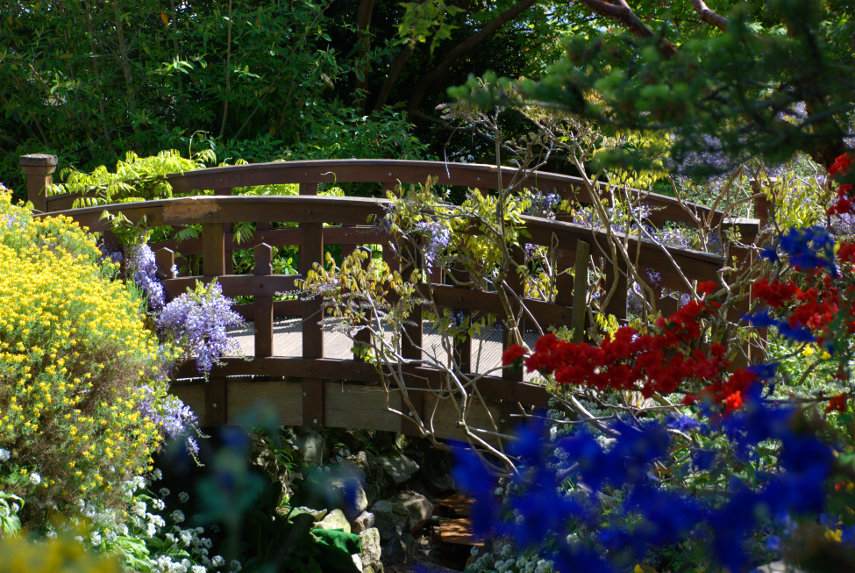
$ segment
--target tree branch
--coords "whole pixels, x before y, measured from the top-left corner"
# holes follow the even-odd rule
[[[429,72],[422,77],[413,90],[408,103],[408,114],[413,114],[418,108],[428,89],[432,86],[436,85],[458,59],[476,46],[488,39],[506,23],[513,19],[536,3],[537,0],[522,0],[493,19],[477,32],[467,37],[448,51],[444,59]]]
[[[703,22],[716,27],[726,32],[729,23],[728,19],[709,9],[703,0],[688,0]]]
[[[649,27],[638,17],[625,0],[614,0],[614,3],[608,2],[604,0],[579,0],[579,2],[587,7],[594,12],[600,15],[615,21],[625,27],[635,36],[641,38],[650,38],[656,35],[650,27]],[[660,49],[665,56],[671,56],[677,51],[672,43],[663,37],[660,45]]]

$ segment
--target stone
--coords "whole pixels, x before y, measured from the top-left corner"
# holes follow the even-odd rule
[[[333,475],[327,480],[325,496],[327,498],[329,505],[341,508],[349,522],[355,519],[368,508],[368,501],[366,493],[360,481],[357,476],[337,475]]]
[[[401,503],[397,503],[391,500],[379,500],[372,506],[371,511],[375,516],[375,526],[379,531],[381,539],[385,541],[401,536],[407,529],[409,517],[407,509]]]
[[[423,495],[414,491],[403,491],[397,495],[396,501],[403,507],[407,514],[408,518],[407,528],[409,532],[414,533],[423,527],[430,519],[433,513],[434,508],[432,503]]]
[[[325,437],[309,426],[307,426],[296,429],[297,434],[295,446],[307,465],[322,465],[325,453]]]
[[[754,569],[751,573],[804,573],[803,570],[795,566],[782,561],[777,561],[763,565]]]
[[[351,522],[352,532],[355,533],[359,533],[373,527],[375,523],[375,516],[372,512],[364,511]]]
[[[351,557],[357,570],[361,573],[364,573],[364,569],[362,561],[359,555],[354,553]]]
[[[321,521],[317,522],[316,527],[320,529],[339,529],[343,530],[347,533],[351,533],[351,527],[343,512],[339,509],[335,509],[328,513]]]
[[[303,506],[293,508],[293,513],[306,513],[312,515],[315,521],[320,521],[330,512],[326,509],[315,510],[309,507]]]
[[[383,456],[378,459],[379,464],[396,485],[399,485],[405,482],[418,472],[419,468],[418,464],[404,454],[393,456]]]
[[[450,472],[431,477],[429,485],[433,490],[443,493],[454,491],[456,486]]]
[[[365,571],[372,567],[374,571],[382,571],[382,567],[381,558],[382,554],[380,533],[377,528],[369,528],[359,534],[360,538],[361,553],[359,555]]]
[[[389,540],[382,545],[382,553],[387,563],[398,563],[408,561],[412,559],[414,555],[415,544],[415,540],[412,535],[405,533],[404,535]]]

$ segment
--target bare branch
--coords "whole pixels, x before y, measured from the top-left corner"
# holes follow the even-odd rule
[[[653,30],[642,21],[635,13],[625,0],[614,0],[614,3],[608,2],[604,0],[578,0],[584,5],[594,12],[600,15],[615,21],[626,28],[635,36],[639,38],[651,38],[656,35]],[[665,56],[670,56],[676,53],[676,49],[672,43],[663,37],[660,45],[660,49]]]
[[[726,31],[729,23],[728,19],[709,9],[703,0],[688,0],[699,16],[701,21],[725,31]]]

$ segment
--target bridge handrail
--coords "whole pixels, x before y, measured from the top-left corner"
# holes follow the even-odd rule
[[[166,175],[175,195],[188,195],[194,192],[209,189],[218,194],[230,194],[233,188],[275,184],[299,184],[301,195],[314,195],[319,184],[354,183],[378,183],[388,190],[399,184],[423,184],[429,176],[437,178],[437,184],[486,189],[497,189],[500,170],[494,165],[415,160],[377,159],[336,159],[330,160],[284,161],[207,168]],[[724,222],[725,214],[705,206],[689,202],[680,202],[675,198],[655,193],[630,189],[630,193],[642,200],[652,211],[649,219],[656,226],[667,221],[695,225],[697,220],[710,218],[712,225],[717,226]],[[584,190],[583,180],[578,177],[542,171],[522,171],[504,166],[501,170],[502,180],[505,185],[522,172],[522,186],[546,192],[556,192],[564,198],[586,204],[592,200]],[[48,197],[46,209],[52,211],[69,208],[78,194],[62,194]],[[742,223],[746,229],[756,225],[750,221]]]

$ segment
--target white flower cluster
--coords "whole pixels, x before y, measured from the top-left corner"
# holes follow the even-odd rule
[[[467,571],[478,572],[494,571],[500,573],[555,573],[554,563],[535,554],[528,553],[518,554],[510,542],[496,541],[492,547],[492,551],[486,551],[473,547],[472,555],[477,558],[467,567]]]

